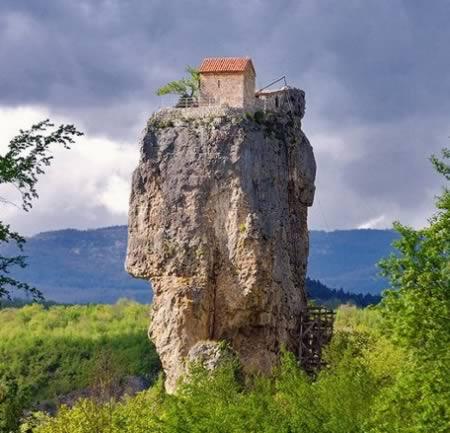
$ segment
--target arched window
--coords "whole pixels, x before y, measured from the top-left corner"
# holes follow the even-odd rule
[[[221,84],[220,80],[217,81],[218,88],[220,88]]]

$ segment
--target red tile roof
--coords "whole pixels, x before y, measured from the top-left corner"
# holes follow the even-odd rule
[[[249,57],[216,57],[212,58],[204,58],[199,68],[199,73],[222,72],[245,72],[248,67],[252,67],[251,68],[255,74],[255,70],[252,61]]]

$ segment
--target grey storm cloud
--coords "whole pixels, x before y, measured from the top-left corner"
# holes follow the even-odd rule
[[[133,143],[147,116],[164,101],[155,96],[155,89],[169,80],[179,78],[186,64],[197,65],[203,56],[250,55],[256,66],[259,87],[285,73],[290,83],[306,90],[307,108],[304,126],[315,148],[318,165],[318,197],[322,209],[312,209],[312,224],[323,228],[352,227],[382,215],[386,226],[396,217],[416,225],[430,213],[433,196],[439,189],[439,181],[430,168],[426,157],[448,143],[450,100],[450,58],[448,54],[450,2],[437,0],[432,2],[389,0],[374,1],[288,0],[231,0],[227,1],[201,0],[1,0],[0,8],[0,106],[39,105],[81,123],[86,132]],[[334,148],[328,143],[341,142]]]
[[[198,63],[202,56],[244,54],[254,57],[260,80],[269,80],[278,74],[285,73],[296,82],[310,84],[313,92],[315,73],[325,82],[327,77],[338,82],[349,99],[322,106],[324,113],[338,119],[343,116],[378,120],[397,118],[430,109],[439,110],[450,108],[450,74],[446,73],[450,64],[448,55],[450,3],[446,1],[425,2],[417,1],[279,1],[224,1],[198,0],[166,1],[154,0],[119,1],[3,0],[0,5],[0,54],[2,61],[0,88],[0,102],[8,104],[46,102],[64,107],[102,106],[130,100],[149,100],[155,104],[154,89],[168,78],[176,78],[185,64]]]

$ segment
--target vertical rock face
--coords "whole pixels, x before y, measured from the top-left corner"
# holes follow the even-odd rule
[[[298,349],[299,313],[306,305],[304,282],[308,252],[307,207],[312,205],[316,167],[312,148],[300,127],[304,109],[304,92],[289,88],[275,113],[245,113],[241,110],[219,107],[207,111],[198,109],[171,109],[158,112],[149,120],[142,142],[140,163],[134,173],[129,214],[129,235],[126,268],[133,276],[150,280],[154,290],[153,314],[150,333],[158,351],[166,374],[166,387],[171,392],[177,380],[185,371],[185,363],[198,343],[210,340],[227,340],[238,355],[245,371],[269,372],[276,363],[281,345],[296,353]]]

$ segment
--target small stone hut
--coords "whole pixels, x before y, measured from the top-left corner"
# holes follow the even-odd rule
[[[250,108],[254,106],[255,102],[255,81],[256,73],[251,59],[247,57],[211,57],[213,58],[204,58],[199,68],[200,80],[200,99],[202,104],[221,105],[229,105],[230,107],[245,108]]]

